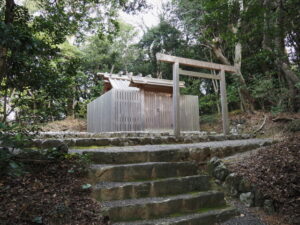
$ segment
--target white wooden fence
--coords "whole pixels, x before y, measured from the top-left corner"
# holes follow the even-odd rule
[[[87,112],[88,132],[102,132],[125,131],[165,130],[171,130],[173,127],[172,96],[166,94],[149,92],[126,90],[121,90],[113,89],[88,104]],[[181,127],[183,131],[199,131],[199,113],[198,96],[193,96],[183,95],[180,100],[180,115]]]

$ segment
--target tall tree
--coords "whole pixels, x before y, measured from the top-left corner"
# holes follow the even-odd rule
[[[241,106],[244,111],[253,112],[254,108],[253,99],[249,90],[242,72],[242,43],[239,36],[242,29],[242,15],[246,9],[242,0],[236,0],[198,1],[186,1],[176,0],[175,2],[178,8],[176,12],[183,22],[187,24],[186,27],[194,34],[194,38],[212,51],[216,59],[220,62],[227,65],[231,65],[233,64],[237,71],[235,75],[238,84],[238,89],[241,101]]]
[[[0,78],[1,94],[4,98],[0,103],[2,105],[1,114],[3,113],[2,120],[5,121],[8,113],[7,108],[7,104],[13,93],[22,92],[26,89],[37,90],[43,86],[48,87],[47,80],[57,76],[60,71],[53,65],[53,60],[60,57],[60,48],[57,46],[65,42],[67,36],[72,35],[76,36],[78,41],[82,38],[85,32],[109,35],[113,34],[118,29],[117,16],[118,10],[132,11],[141,8],[145,6],[145,0],[103,1],[93,0],[69,0],[59,1],[37,0],[29,0],[20,2],[26,4],[18,4],[13,0],[0,0]]]

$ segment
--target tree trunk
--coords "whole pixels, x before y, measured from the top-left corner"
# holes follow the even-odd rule
[[[251,113],[255,112],[254,111],[254,101],[248,89],[244,78],[241,71],[242,55],[242,45],[240,41],[237,41],[236,45],[235,43],[235,51],[234,66],[236,70],[236,74],[237,80],[239,84],[238,90],[241,102],[241,109],[246,112]],[[226,65],[231,65],[231,64],[227,57],[225,57],[219,44],[220,41],[219,38],[215,38],[214,43],[210,45],[214,54],[219,61]],[[231,26],[232,31],[236,36],[241,25],[241,18],[239,18],[237,23],[236,26]],[[238,1],[240,8],[240,12],[244,12],[244,7],[243,0],[238,0]]]
[[[217,95],[218,97],[219,95],[219,85],[218,81],[213,79],[212,81],[214,90]],[[217,103],[217,108],[218,114],[221,114],[221,108],[218,100]],[[214,75],[216,75],[215,73]]]
[[[271,41],[270,39],[269,28],[270,24],[269,7],[269,0],[264,0],[263,3],[262,7],[263,7],[265,11],[264,12],[264,18],[263,35],[262,47],[265,51],[266,50],[272,51],[269,45]]]
[[[0,46],[0,86],[5,76],[6,78],[6,72],[7,56],[8,50],[4,46]],[[5,7],[5,15],[4,22],[6,25],[11,24],[13,23],[14,17],[14,9],[15,5],[14,0],[6,0]]]
[[[299,94],[299,89],[297,89],[295,85],[298,83],[300,83],[300,79],[294,71],[290,68],[288,56],[285,50],[285,42],[284,44],[285,36],[285,32],[284,28],[286,17],[285,19],[283,8],[283,4],[282,0],[277,0],[276,3],[277,4],[275,25],[276,30],[275,35],[276,35],[274,39],[275,52],[276,56],[277,57],[276,62],[279,72],[279,76],[282,76],[286,82],[289,90],[289,108],[293,111],[298,111],[300,107],[297,103],[299,101],[299,97],[296,96]]]
[[[4,95],[3,108],[3,115],[2,122],[5,123],[7,119],[7,101],[8,89],[9,88],[5,87]]]
[[[238,89],[241,102],[242,110],[246,112],[252,113],[254,112],[254,108],[253,99],[248,89],[244,78],[241,72],[241,61],[242,47],[241,43],[237,43],[235,49],[235,61],[234,66],[237,72],[236,75],[238,79],[237,79],[239,83],[239,87]],[[215,43],[211,46],[211,47],[214,54],[220,62],[226,65],[231,65],[230,61],[224,55],[220,47]]]
[[[3,109],[3,113],[2,122],[4,123],[6,122],[8,117],[11,113],[12,112],[14,111],[14,107],[11,106],[11,100],[14,95],[15,91],[15,89],[12,89],[10,94],[9,95],[9,90],[6,86],[5,88],[4,94]]]

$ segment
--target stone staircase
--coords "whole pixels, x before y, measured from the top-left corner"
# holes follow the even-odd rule
[[[90,154],[94,164],[91,167],[91,171],[89,177],[89,181],[93,186],[92,196],[102,204],[103,214],[108,216],[114,225],[165,225],[169,224],[192,225],[208,225],[218,223],[227,220],[236,214],[235,209],[226,205],[223,193],[212,189],[209,176],[199,172],[197,163],[191,160],[191,152],[206,150],[209,148],[212,153],[221,147],[228,150],[237,148],[246,149],[252,148],[271,143],[270,140],[253,140],[251,141],[247,140],[235,141],[225,141],[194,144],[170,145],[161,145],[126,147],[115,147],[83,149],[71,149],[70,152],[84,153]]]

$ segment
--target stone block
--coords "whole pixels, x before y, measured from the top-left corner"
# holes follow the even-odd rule
[[[98,146],[106,146],[110,145],[110,139],[108,138],[99,138],[95,139],[95,145]]]
[[[210,159],[207,164],[208,173],[211,175],[213,175],[214,170],[217,166],[221,164],[222,162],[219,158],[215,157],[214,157]]]
[[[237,197],[239,193],[238,188],[241,181],[241,177],[235,173],[232,173],[228,175],[225,180],[225,185],[226,189],[229,194],[230,195],[234,197]]]
[[[217,179],[221,181],[224,181],[226,177],[227,177],[230,172],[229,171],[223,163],[222,163],[216,167],[213,172],[213,176]]]
[[[239,192],[245,193],[246,192],[250,192],[252,190],[251,183],[247,180],[244,178],[243,179],[242,178],[238,188]]]
[[[252,192],[246,192],[248,193],[244,193],[240,194],[239,198],[241,202],[245,204],[247,207],[251,207],[254,206],[254,196]]]
[[[41,147],[45,149],[50,148],[58,147],[64,144],[65,143],[61,140],[57,139],[47,139],[43,141],[42,140]]]
[[[81,146],[83,147],[88,146],[92,146],[96,145],[96,139],[88,138],[79,138],[74,140],[76,140],[76,146]]]

